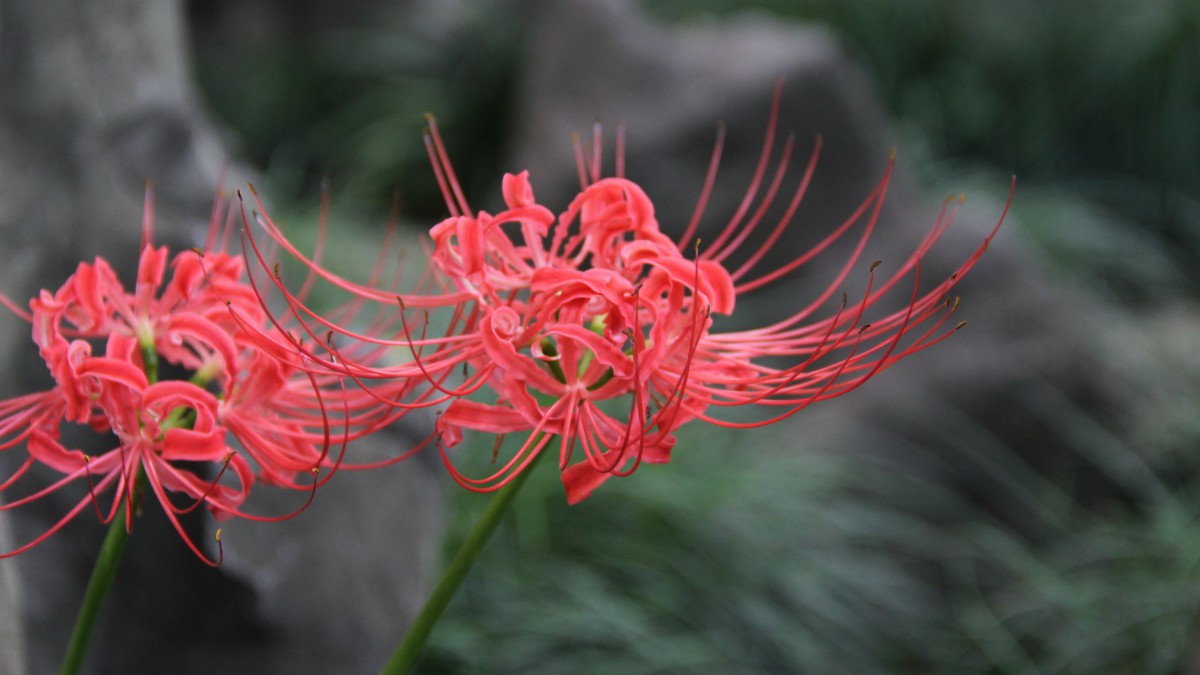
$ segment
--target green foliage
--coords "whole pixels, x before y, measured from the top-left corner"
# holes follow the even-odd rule
[[[593,499],[567,510],[555,471],[543,471],[527,486],[509,526],[489,547],[461,597],[434,634],[434,648],[424,667],[427,672],[763,672],[792,670],[800,663],[818,672],[870,672],[908,641],[919,642],[930,628],[922,615],[932,590],[905,571],[906,561],[860,536],[862,524],[875,518],[893,519],[887,512],[839,497],[830,491],[834,469],[825,460],[805,461],[785,455],[733,463],[728,461],[736,434],[694,429],[681,443],[688,448],[668,468],[645,467],[632,478],[609,481]],[[464,510],[478,507],[479,499],[459,495]]]
[[[961,173],[963,164],[988,164],[1019,176],[1022,186],[1043,185],[1092,201],[1130,228],[1156,237],[1177,266],[1194,269],[1200,261],[1200,67],[1200,4],[1192,2],[1145,3],[1134,0],[1012,0],[1004,2],[933,0],[844,2],[840,0],[755,0],[737,4],[715,0],[644,0],[642,5],[662,17],[678,20],[710,19],[752,7],[792,19],[826,23],[841,34],[864,59],[885,102],[908,136],[926,143],[940,173]],[[1035,229],[1063,228],[1062,221],[1024,219]],[[1196,294],[1200,285],[1191,274],[1180,288]],[[1126,284],[1120,291],[1137,296],[1137,290]]]
[[[873,439],[890,452],[827,453],[792,447],[797,434],[759,430],[755,436],[697,427],[687,428],[670,467],[644,467],[632,478],[611,480],[588,502],[566,509],[555,471],[542,465],[436,632],[420,672],[639,673],[776,672],[853,673],[1175,673],[1194,651],[1200,608],[1200,528],[1195,519],[1199,483],[1195,458],[1147,460],[1045,385],[1029,397],[1076,446],[1073,462],[1110,480],[1109,487],[1082,495],[1073,487],[1049,479],[978,425],[961,415],[938,418],[951,446],[947,455],[898,442],[891,434]],[[989,505],[930,476],[949,461],[993,487]],[[484,500],[462,491],[455,498],[461,532]]]

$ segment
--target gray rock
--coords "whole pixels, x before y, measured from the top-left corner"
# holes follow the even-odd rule
[[[18,674],[26,672],[25,645],[25,637],[19,611],[21,604],[21,595],[16,562],[11,560],[0,561],[0,672]],[[0,550],[11,550],[15,545],[11,536],[8,516],[0,516]]]
[[[20,303],[43,287],[56,288],[80,261],[103,255],[128,277],[136,260],[145,180],[153,180],[157,201],[157,241],[190,247],[207,221],[225,155],[192,86],[179,2],[136,0],[67,1],[13,0],[0,3],[0,236],[0,289]],[[138,519],[114,587],[103,611],[84,670],[93,673],[176,672],[331,672],[351,663],[374,671],[393,647],[425,586],[424,572],[440,527],[440,499],[427,466],[412,462],[402,469],[343,476],[321,491],[309,512],[289,522],[269,525],[229,524],[224,539],[231,561],[216,571],[204,566],[180,544],[178,535],[153,508]],[[85,515],[41,546],[0,564],[0,673],[53,672],[61,659],[104,529]],[[0,323],[3,396],[44,389],[49,382],[24,325],[12,317]],[[0,514],[5,551],[37,536],[75,501],[57,495],[38,506]],[[212,542],[212,520],[200,512],[185,524],[200,541]],[[4,477],[20,462],[19,448],[0,453]],[[379,443],[408,443],[413,432],[406,429],[378,438]]]

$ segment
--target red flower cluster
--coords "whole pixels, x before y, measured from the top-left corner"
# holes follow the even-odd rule
[[[53,484],[10,499],[0,510],[16,509],[75,482],[86,483],[86,493],[53,527],[30,542],[1,556],[15,555],[40,543],[92,503],[101,521],[112,521],[123,502],[130,506],[146,484],[186,543],[199,557],[214,565],[185,534],[177,517],[203,504],[219,518],[234,516],[274,521],[292,516],[254,516],[241,508],[254,481],[310,492],[305,508],[317,486],[333,474],[317,476],[321,467],[338,468],[342,454],[329,452],[359,431],[359,421],[344,403],[338,382],[311,374],[289,336],[273,330],[247,274],[244,257],[225,252],[233,223],[218,199],[205,248],[180,252],[168,263],[168,249],[152,245],[153,206],[148,194],[136,285],[130,293],[104,259],[82,264],[56,292],[42,290],[25,311],[0,294],[0,301],[31,324],[33,339],[55,382],[51,389],[0,402],[0,451],[24,444],[29,454],[16,472],[0,484],[0,491],[10,491],[38,464],[62,474]],[[68,425],[85,425],[97,434],[113,437],[114,448],[94,456],[63,446],[62,433]],[[160,361],[192,374],[188,380],[159,380]],[[113,486],[116,494],[109,507],[101,507],[98,495]],[[331,428],[330,409],[344,418]],[[133,509],[126,509],[126,528],[131,527]]]
[[[526,172],[503,177],[504,210],[494,215],[469,209],[432,119],[426,143],[451,216],[431,229],[433,277],[441,292],[400,294],[340,278],[300,255],[268,216],[258,218],[269,238],[308,264],[311,272],[364,303],[394,308],[400,331],[358,330],[311,310],[276,278],[294,317],[326,351],[302,350],[305,357],[356,383],[383,407],[400,411],[437,406],[439,447],[454,479],[469,490],[487,491],[503,486],[548,448],[555,447],[569,502],[582,501],[608,477],[631,474],[641,461],[667,462],[680,426],[694,419],[734,427],[763,425],[786,418],[814,402],[845,394],[904,357],[938,343],[958,327],[947,323],[957,304],[948,292],[984,253],[995,229],[951,276],[922,291],[919,263],[952,221],[956,207],[951,201],[913,252],[890,276],[877,278],[878,263],[869,266],[867,291],[855,301],[839,291],[855,268],[876,225],[891,172],[891,162],[878,185],[855,212],[812,249],[776,269],[758,270],[765,256],[792,221],[815,168],[819,144],[776,222],[752,250],[741,250],[777,199],[793,148],[792,138],[785,143],[771,181],[765,180],[773,151],[779,99],[777,95],[756,174],[739,208],[712,243],[702,246],[692,239],[713,186],[721,148],[720,136],[697,210],[678,241],[662,234],[651,200],[638,185],[623,177],[623,140],[618,140],[616,177],[602,178],[598,128],[590,157],[576,144],[582,191],[559,216],[536,201]],[[843,237],[856,237],[839,273],[807,303],[757,330],[714,331],[713,316],[733,313],[737,296],[786,277]],[[464,429],[497,435],[497,450],[506,435],[521,434],[519,446],[486,477],[468,478],[450,460],[447,449],[461,443]],[[767,419],[747,423],[719,419],[710,408],[762,405],[774,410]],[[868,321],[866,315],[898,292],[905,301]],[[403,361],[387,354],[389,346],[410,352]],[[342,351],[333,345],[350,337],[357,347]],[[725,266],[736,252],[743,261],[732,271]],[[425,314],[415,331],[412,310]],[[440,328],[430,335],[431,315]],[[900,285],[911,277],[911,292]]]

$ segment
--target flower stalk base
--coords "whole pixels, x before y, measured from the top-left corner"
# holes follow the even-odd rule
[[[526,470],[519,473],[504,487],[493,494],[485,509],[468,534],[433,591],[407,631],[392,657],[381,672],[384,675],[400,675],[409,672],[415,663],[436,623],[455,594],[480,553],[531,472]],[[536,457],[531,464],[538,463]]]
[[[60,671],[60,675],[74,675],[79,672],[101,608],[115,578],[129,535],[126,525],[126,503],[122,503],[113,519],[103,542],[85,592],[84,596]]]

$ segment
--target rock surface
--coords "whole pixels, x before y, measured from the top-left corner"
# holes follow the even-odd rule
[[[157,204],[157,241],[190,247],[207,221],[221,168],[229,159],[209,124],[192,82],[180,3],[148,0],[104,0],[82,3],[65,0],[11,0],[0,3],[0,237],[0,289],[20,303],[43,287],[57,287],[80,261],[103,255],[128,276],[136,259],[145,181],[153,181]],[[230,525],[223,537],[229,559],[218,571],[206,568],[185,549],[165,520],[149,510],[137,523],[113,590],[104,609],[84,670],[93,673],[241,673],[334,672],[343,666],[371,671],[384,662],[425,588],[426,571],[441,530],[440,496],[427,465],[411,462],[394,470],[351,475],[330,484],[307,514],[280,525]],[[104,528],[82,517],[37,549],[0,562],[0,672],[7,674],[54,672],[61,658]],[[28,326],[11,316],[0,323],[0,349],[5,356],[0,377],[4,396],[45,388],[48,380],[28,338]],[[50,498],[37,507],[0,513],[0,542],[7,551],[43,532],[68,505]],[[202,541],[211,541],[212,519],[200,514],[188,524]],[[408,443],[409,430],[379,436],[377,443]],[[20,459],[11,451],[0,454],[5,477]]]

